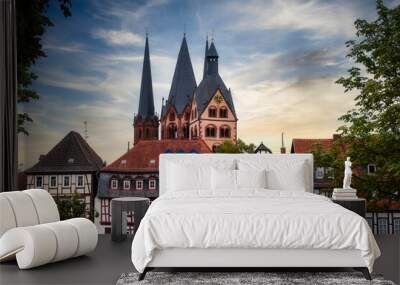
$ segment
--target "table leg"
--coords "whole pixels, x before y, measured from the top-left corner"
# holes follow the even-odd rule
[[[119,241],[123,240],[122,237],[122,211],[121,204],[119,203],[112,203],[111,208],[112,206],[112,228],[111,237],[112,241]]]

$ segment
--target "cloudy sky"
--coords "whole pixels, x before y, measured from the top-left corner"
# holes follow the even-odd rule
[[[84,133],[84,120],[88,123],[88,143],[109,163],[118,158],[127,148],[128,141],[133,142],[132,114],[137,113],[144,45],[145,31],[149,31],[151,63],[156,110],[160,110],[162,97],[167,98],[183,33],[185,30],[197,82],[201,79],[205,41],[206,35],[213,36],[220,56],[220,73],[227,86],[232,89],[236,109],[239,117],[238,128],[239,137],[245,141],[258,144],[262,141],[275,152],[279,152],[281,131],[285,133],[285,144],[289,149],[292,138],[330,138],[340,124],[337,118],[353,106],[353,96],[343,93],[342,87],[334,83],[352,64],[346,58],[345,41],[355,37],[353,23],[357,18],[373,19],[375,15],[375,4],[374,0],[342,1],[283,1],[279,0],[221,1],[210,0],[194,1],[160,0],[141,1],[117,0],[73,0],[72,17],[64,18],[56,6],[49,7],[49,15],[56,26],[48,29],[43,40],[43,45],[48,57],[39,60],[33,68],[40,78],[32,86],[42,95],[39,101],[19,107],[30,113],[35,122],[28,126],[30,137],[20,137],[20,164],[24,169],[36,162],[40,154],[45,154],[64,136],[71,130]],[[400,1],[389,0],[385,2],[391,6]]]

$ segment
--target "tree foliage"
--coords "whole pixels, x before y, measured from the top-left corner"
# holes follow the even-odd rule
[[[355,102],[355,107],[339,118],[346,124],[338,129],[343,137],[341,143],[348,145],[347,154],[352,158],[354,167],[364,167],[372,162],[377,168],[377,173],[368,175],[365,171],[361,171],[354,179],[354,187],[364,192],[365,196],[370,199],[380,199],[385,198],[400,199],[400,69],[400,5],[391,9],[385,6],[382,0],[377,0],[377,20],[370,21],[359,19],[355,21],[356,33],[356,39],[348,41],[346,45],[349,49],[348,57],[354,62],[354,67],[350,68],[346,77],[342,77],[336,82],[344,86],[345,92],[356,93]]]
[[[219,153],[254,153],[255,148],[256,148],[254,144],[253,143],[247,144],[243,141],[240,139],[238,139],[236,144],[235,144],[230,141],[225,141],[216,148],[216,152]]]
[[[51,0],[16,0],[17,18],[17,71],[18,93],[18,103],[24,103],[39,99],[39,95],[35,90],[31,89],[32,82],[39,77],[30,69],[40,57],[46,57],[41,41],[47,27],[52,27],[53,24],[49,17],[46,16]],[[18,113],[18,131],[27,135],[28,133],[24,126],[25,122],[33,122],[28,113]],[[70,7],[71,9],[71,0],[55,0],[59,5],[60,9],[65,17],[71,16]]]
[[[70,199],[66,198],[56,199],[56,203],[60,214],[60,220],[64,220],[77,217],[87,217],[88,215],[85,202],[80,200],[78,195],[73,195]]]

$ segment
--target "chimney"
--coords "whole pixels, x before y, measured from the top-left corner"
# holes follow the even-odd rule
[[[280,152],[281,154],[285,154],[286,153],[286,149],[284,143],[284,134],[282,131],[281,138],[281,145]]]

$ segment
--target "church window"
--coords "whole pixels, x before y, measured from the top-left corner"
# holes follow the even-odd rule
[[[141,138],[142,138],[142,130],[140,128],[138,137]]]
[[[219,117],[222,118],[227,118],[228,116],[227,108],[225,107],[221,107],[219,110]]]
[[[230,138],[230,128],[227,126],[223,126],[221,127],[220,128],[220,137],[223,138]]]
[[[168,125],[168,129],[167,138],[170,139],[176,139],[177,137],[177,125],[174,123],[172,123]]]
[[[183,127],[183,135],[184,139],[189,139],[189,125],[187,124],[186,123]]]
[[[197,126],[195,126],[194,129],[194,138],[197,138],[198,136]]]
[[[188,121],[189,121],[189,118],[190,114],[191,113],[187,112],[185,114],[185,120]]]
[[[208,116],[211,117],[217,117],[217,111],[216,107],[212,106],[208,109]]]
[[[206,137],[216,137],[216,127],[212,125],[208,125],[206,128]]]
[[[149,133],[149,129],[147,127],[145,130],[145,138],[149,138],[150,137]]]
[[[169,120],[171,121],[175,121],[175,113],[171,112],[169,116]]]

